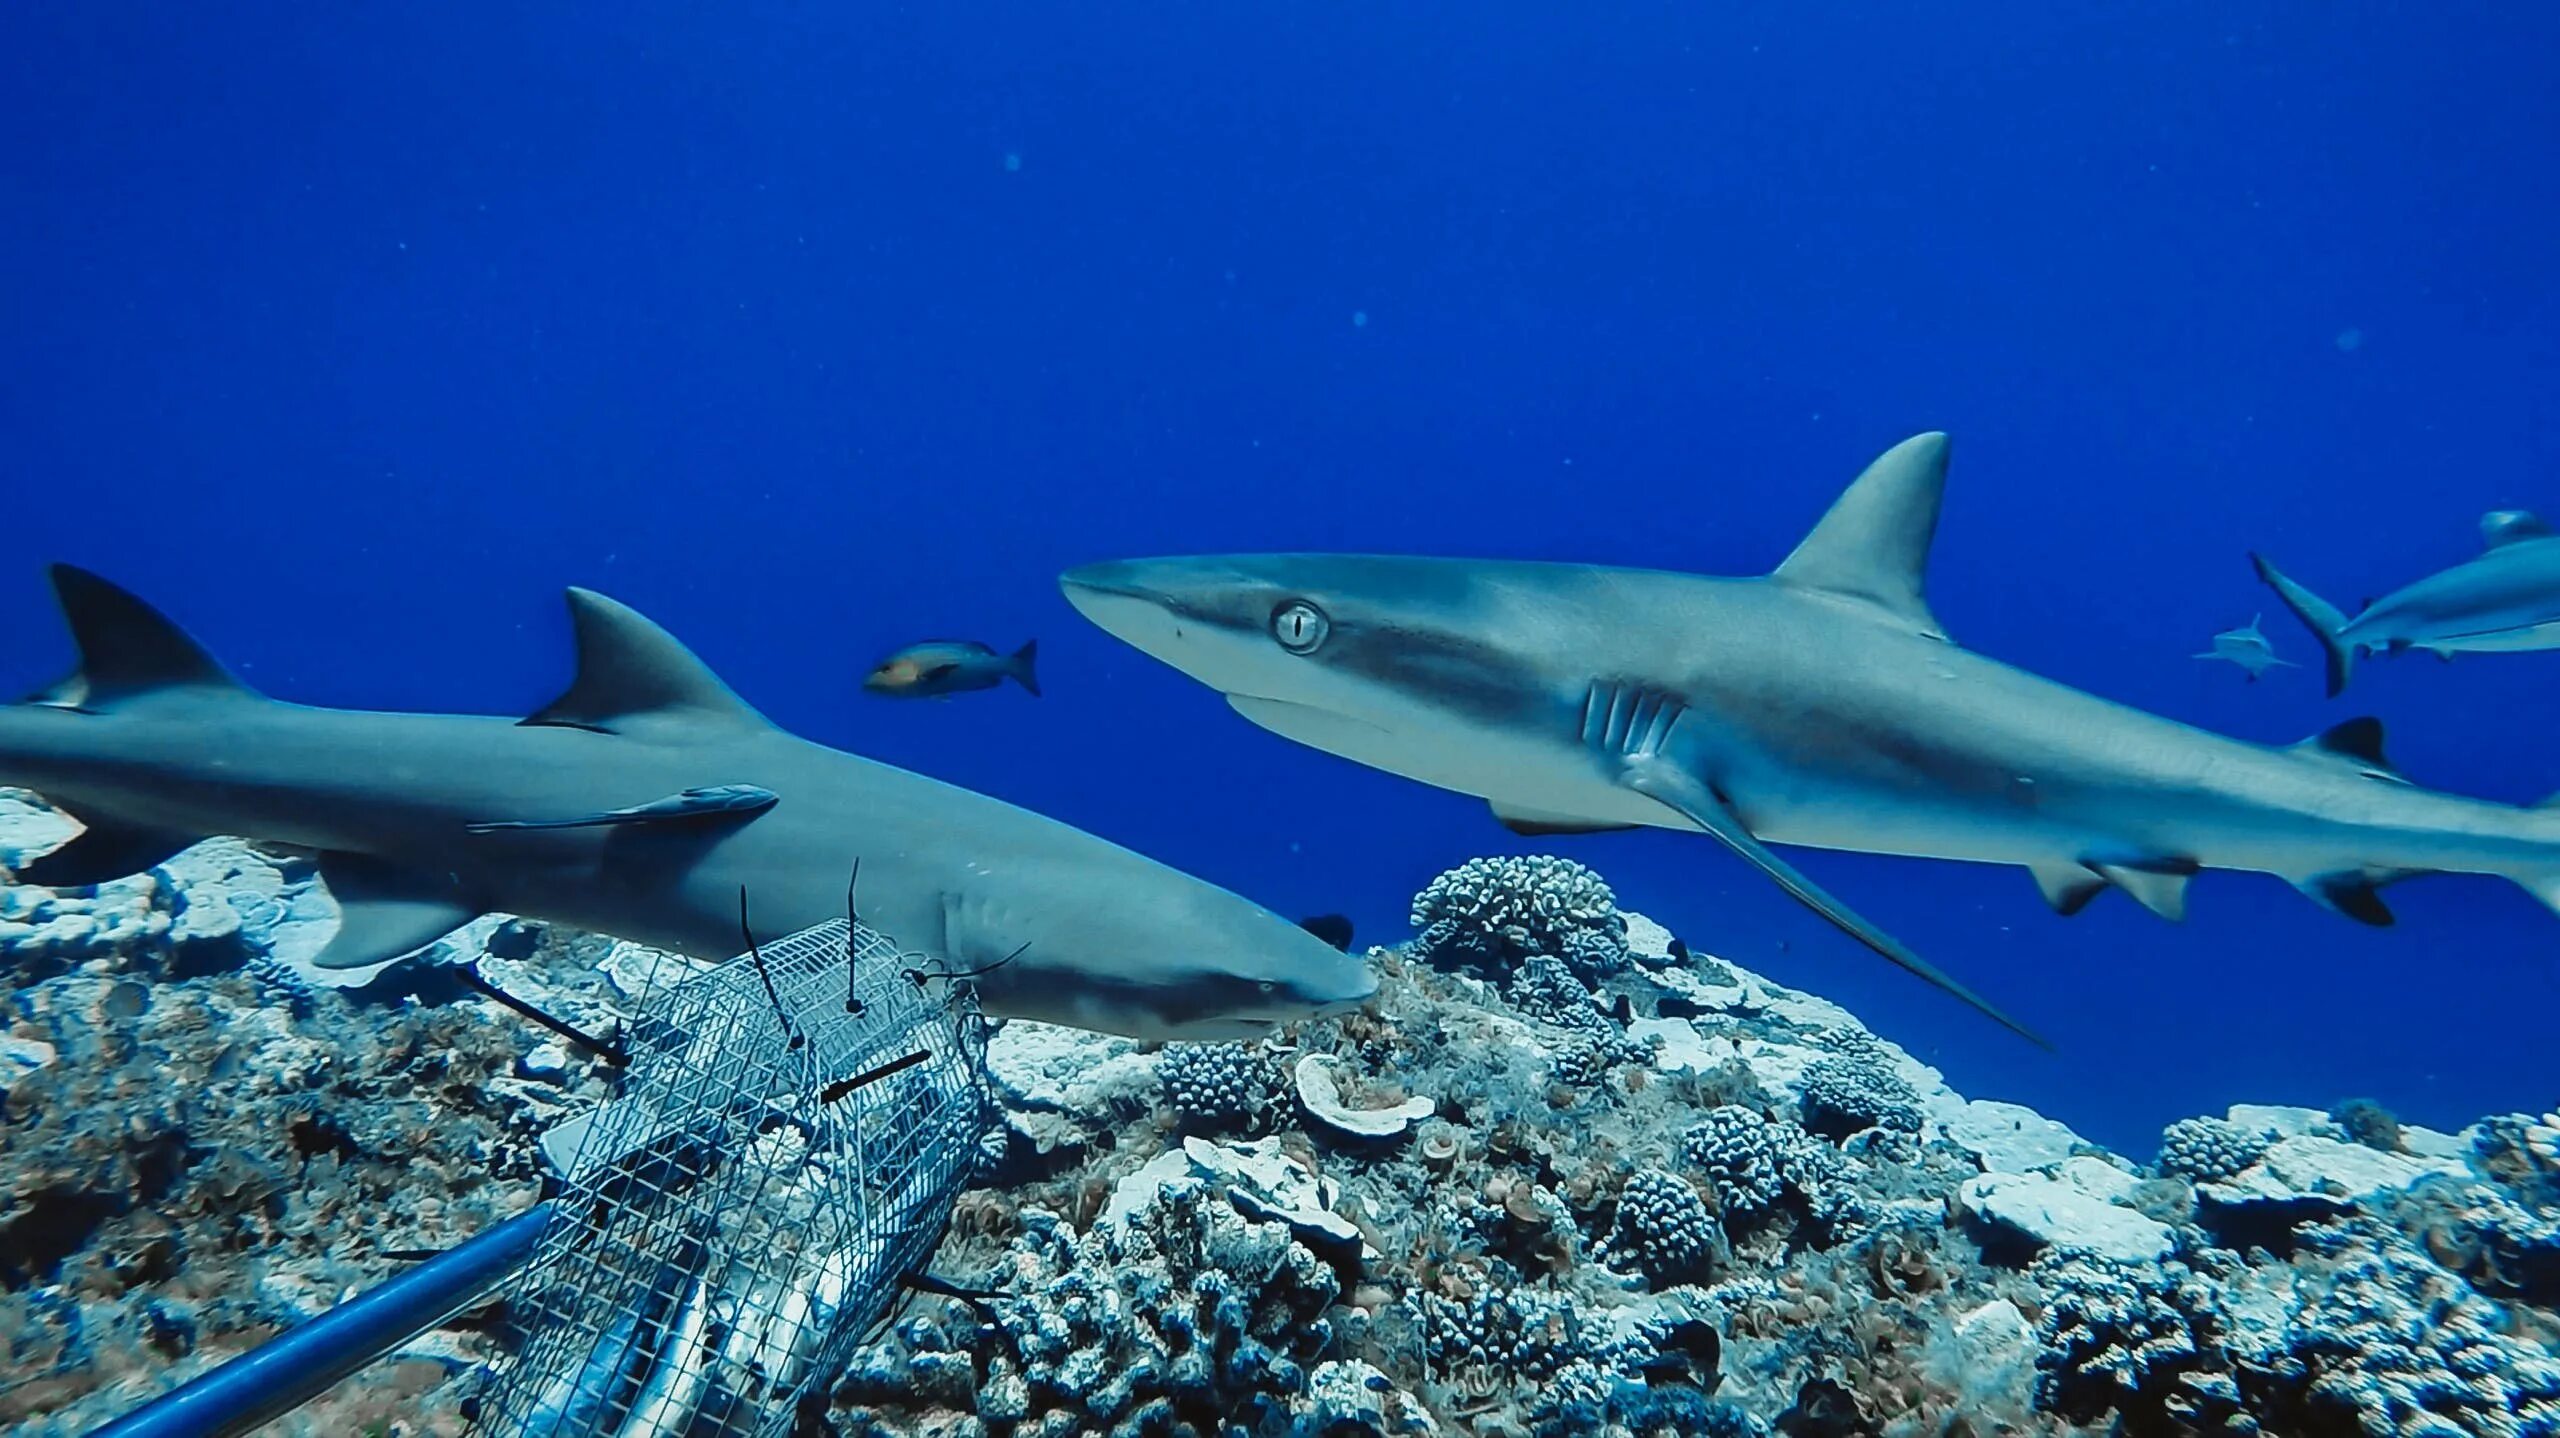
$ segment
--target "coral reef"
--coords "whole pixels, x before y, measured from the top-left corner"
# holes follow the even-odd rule
[[[2268,1134],[2253,1132],[2222,1118],[2194,1117],[2174,1121],[2163,1132],[2157,1166],[2164,1172],[2199,1181],[2216,1181],[2235,1177],[2256,1164],[2265,1155],[2271,1140]]]
[[[1241,1043],[1177,1045],[1163,1055],[1156,1068],[1170,1108],[1185,1123],[1209,1129],[1244,1127],[1270,1116],[1277,1089],[1269,1060],[1253,1046]]]
[[[1411,921],[1418,935],[1417,951],[1431,962],[1501,975],[1537,954],[1555,958],[1585,980],[1602,978],[1619,970],[1627,962],[1626,926],[1609,886],[1590,868],[1555,856],[1508,856],[1475,859],[1435,879],[1413,902]]]
[[[1565,860],[1504,858],[1462,865],[1416,898],[1414,943],[1373,952],[1384,987],[1370,1009],[1247,1044],[1154,1045],[1025,1022],[1001,1025],[988,1056],[1008,1128],[954,1214],[933,1273],[961,1297],[914,1296],[854,1359],[820,1430],[846,1435],[1829,1435],[2560,1435],[2560,1114],[2519,1112],[2444,1135],[2350,1104],[2335,1113],[2247,1106],[2170,1125],[2150,1165],[2112,1156],[2026,1106],[1967,1097],[1836,1006],[1687,948]],[[0,889],[0,1425],[43,1438],[74,1433],[294,1320],[531,1201],[538,1130],[609,1091],[609,1073],[501,1008],[424,973],[339,992],[297,967],[330,919],[303,860],[213,840],[147,875],[82,892]],[[494,919],[439,946],[579,1024],[605,1030],[639,1012],[668,962],[641,949]],[[503,1347],[485,1316],[466,1316],[271,1432],[459,1432],[454,1380]],[[0,803],[0,863],[52,841],[40,805]]]

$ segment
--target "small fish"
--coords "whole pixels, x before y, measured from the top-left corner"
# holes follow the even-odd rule
[[[1037,640],[1027,642],[1010,655],[1003,655],[976,641],[925,641],[901,649],[876,665],[864,679],[864,687],[872,693],[903,698],[945,697],[952,694],[994,688],[1010,677],[1036,698],[1041,694],[1035,671]]]
[[[2255,683],[2270,666],[2299,667],[2292,662],[2276,656],[2269,641],[2260,630],[2262,615],[2255,615],[2248,626],[2220,632],[2212,637],[2210,650],[2191,656],[2201,660],[2224,660],[2245,670],[2249,682]]]

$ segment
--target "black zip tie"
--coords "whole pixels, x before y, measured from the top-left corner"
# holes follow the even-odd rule
[[[521,999],[497,987],[478,972],[475,963],[454,966],[453,971],[466,986],[592,1052],[617,1066],[628,1067],[631,1061],[627,1050],[617,1043],[597,1038]]]
[[[802,1047],[805,1038],[796,1031],[752,934],[748,919],[748,894],[746,885],[740,885],[740,929],[753,963],[765,988],[782,1030],[788,1038],[787,1049],[795,1051]]]
[[[863,1087],[925,1062],[929,1055],[925,1050],[916,1050],[862,1073],[830,1085],[820,1093],[821,1105],[830,1105]]]
[[[846,952],[847,994],[844,1011],[850,1016],[860,1017],[866,1009],[858,994],[857,962],[859,943],[859,926],[856,895],[861,858],[855,856],[846,896],[847,939]]]

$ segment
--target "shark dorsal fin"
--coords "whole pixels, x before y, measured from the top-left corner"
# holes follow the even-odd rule
[[[2380,719],[2370,716],[2361,716],[2340,722],[2293,746],[2295,750],[2348,764],[2375,778],[2405,783],[2384,754],[2384,730]]]
[[[576,678],[558,699],[520,722],[530,725],[555,725],[616,732],[633,720],[656,716],[722,719],[760,725],[767,722],[685,646],[660,626],[626,605],[594,591],[574,587],[566,591],[578,654]]]
[[[57,563],[49,567],[49,577],[80,657],[71,674],[28,697],[27,702],[82,709],[108,706],[123,698],[155,690],[177,688],[241,690],[245,688],[196,641],[157,609],[111,581],[73,565]]]
[[[2490,511],[2481,517],[2480,527],[2485,550],[2495,550],[2514,543],[2553,537],[2554,532],[2550,525],[2532,512],[2518,509]]]
[[[1848,598],[1873,608],[1928,637],[1946,639],[1946,632],[1929,609],[1924,597],[1926,565],[1940,511],[1948,453],[1948,437],[1932,431],[1901,442],[1869,465],[1772,575],[1780,583]]]

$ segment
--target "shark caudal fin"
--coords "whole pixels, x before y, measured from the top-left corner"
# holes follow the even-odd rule
[[[249,691],[177,624],[129,591],[87,570],[56,562],[47,573],[80,657],[71,674],[25,697],[25,702],[78,710],[103,709],[140,694],[173,688]]]
[[[2250,557],[2258,576],[2277,592],[2278,596],[2320,643],[2325,653],[2328,696],[2335,697],[2343,691],[2352,673],[2355,646],[2338,638],[2348,618],[2320,597],[2283,575],[2266,558],[2253,552]]]
[[[1026,642],[1010,656],[1008,673],[1027,691],[1034,697],[1040,697],[1041,691],[1036,674],[1037,640],[1031,640]]]

